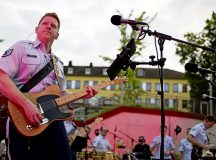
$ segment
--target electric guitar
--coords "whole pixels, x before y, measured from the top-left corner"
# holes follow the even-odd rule
[[[68,134],[69,143],[72,144],[77,136],[79,136],[83,137],[84,134],[86,134],[86,132],[84,128],[82,127],[78,127],[77,131],[78,129],[78,132],[76,133],[72,133]],[[87,126],[91,129],[91,127],[101,122],[103,119],[102,117],[98,117],[95,119],[96,120]]]
[[[30,125],[28,121],[20,107],[16,106],[16,104],[10,101],[8,101],[8,111],[11,118],[14,123],[15,126],[20,133],[25,136],[32,137],[37,135],[41,133],[47,128],[49,124],[57,120],[66,120],[70,118],[72,114],[68,113],[64,113],[59,110],[59,106],[60,107],[70,104],[72,102],[81,98],[87,94],[85,90],[83,90],[62,96],[60,98],[61,92],[58,85],[49,85],[44,91],[37,93],[24,93],[25,96],[34,103],[39,111],[44,117],[40,125],[38,126],[34,126]],[[112,81],[107,81],[97,85],[93,86],[95,89],[99,89],[103,88],[112,84],[118,84],[129,81],[126,77],[122,77],[124,78],[117,78]]]

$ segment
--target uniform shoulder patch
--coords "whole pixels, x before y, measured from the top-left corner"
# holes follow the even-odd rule
[[[7,50],[6,50],[4,54],[3,53],[2,57],[6,57],[12,54],[13,50],[14,49],[9,49]]]

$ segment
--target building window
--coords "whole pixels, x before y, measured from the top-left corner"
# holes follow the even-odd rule
[[[187,109],[185,108],[190,108],[190,104],[188,100],[182,100],[182,108]]]
[[[68,67],[67,70],[67,74],[73,74],[73,67]]]
[[[155,86],[155,91],[160,91],[160,83],[156,83]]]
[[[187,88],[188,88],[187,84],[183,84],[183,87],[182,92],[187,93],[188,92]]]
[[[137,70],[137,76],[143,76],[144,74],[144,70],[140,68],[140,69]]]
[[[178,84],[173,84],[173,92],[178,92]]]
[[[71,80],[67,80],[66,83],[66,85],[67,89],[71,89],[72,87],[72,81]]]
[[[91,73],[91,68],[85,68],[85,73],[86,75],[90,75]]]
[[[89,81],[84,81],[84,87],[88,85],[89,85]]]
[[[80,89],[80,80],[76,80],[75,83],[75,89]]]
[[[169,99],[164,99],[164,106],[165,108],[169,108]]]
[[[103,68],[102,75],[107,75],[107,68]]]
[[[98,81],[93,81],[93,86],[96,86],[98,83]]]
[[[178,100],[177,99],[173,99],[173,107],[177,109],[178,109]]]
[[[137,104],[142,104],[142,99],[141,98],[137,98],[136,101]]]
[[[158,106],[161,104],[161,100],[159,98],[155,98],[155,105],[159,105]]]
[[[145,100],[145,104],[151,104],[151,99],[150,98],[146,98]]]
[[[169,92],[169,84],[164,84],[164,92]]]
[[[151,92],[151,83],[146,83],[146,90],[147,92]]]

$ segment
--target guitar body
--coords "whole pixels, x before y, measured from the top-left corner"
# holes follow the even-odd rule
[[[48,125],[56,120],[65,120],[69,118],[70,118],[71,114],[61,112],[58,107],[54,100],[55,99],[59,97],[61,93],[59,87],[55,85],[50,85],[52,86],[47,87],[47,89],[39,93],[26,93],[25,96],[29,99],[35,104],[39,104],[42,109],[42,110],[41,114],[45,117],[44,122],[43,122],[38,126],[30,126],[28,121],[26,117],[25,118],[22,108],[10,101],[9,100],[8,106],[8,110],[11,118],[15,126],[19,132],[25,136],[31,137],[39,134],[45,130],[48,126]]]
[[[45,130],[48,126],[51,123],[57,120],[66,120],[70,118],[72,114],[68,113],[64,113],[59,110],[59,107],[61,107],[71,103],[72,102],[81,98],[87,94],[85,90],[78,91],[71,94],[67,94],[63,96],[61,96],[61,92],[59,86],[57,85],[49,85],[44,91],[37,93],[25,93],[24,95],[35,104],[40,113],[44,116],[44,118],[39,126],[31,126],[28,121],[24,114],[22,109],[14,103],[10,101],[8,101],[8,111],[11,118],[15,126],[19,132],[25,136],[31,137],[39,134]],[[123,77],[125,78],[118,78],[112,81],[103,82],[100,84],[93,86],[96,89],[104,88],[105,87],[112,84],[119,84],[127,81],[127,78]]]

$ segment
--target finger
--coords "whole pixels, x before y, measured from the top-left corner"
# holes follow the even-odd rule
[[[40,124],[41,120],[39,119],[38,118],[36,114],[34,117],[33,115],[34,125],[38,126]]]
[[[36,114],[37,119],[40,121],[44,118],[44,116],[38,113],[39,114]]]

